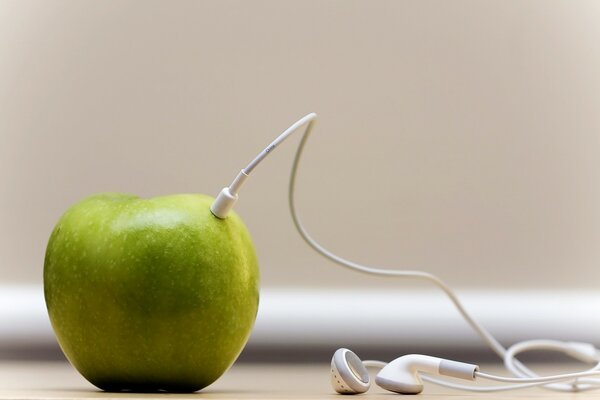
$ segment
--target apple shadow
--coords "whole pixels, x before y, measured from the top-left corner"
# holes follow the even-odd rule
[[[171,399],[195,397],[204,397],[234,395],[255,394],[264,393],[264,391],[250,390],[211,390],[191,392],[157,391],[112,391],[97,389],[90,389],[90,390],[74,388],[54,388],[40,388],[35,391],[43,392],[46,395],[53,392],[68,393],[78,397],[88,397],[91,395],[94,397],[102,397],[117,394],[134,397],[147,398],[160,398],[168,396]]]

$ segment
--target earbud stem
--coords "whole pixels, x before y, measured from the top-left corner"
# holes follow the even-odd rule
[[[444,375],[469,380],[475,380],[475,372],[480,368],[476,365],[463,363],[424,355],[412,354],[397,358],[385,366],[376,376],[376,383],[384,389],[403,394],[419,394],[423,389],[423,384],[419,375],[421,372],[433,375]]]
[[[450,360],[442,359],[439,365],[439,374],[442,375],[467,380],[475,380],[475,372],[479,370],[479,368],[477,365],[454,361]]]

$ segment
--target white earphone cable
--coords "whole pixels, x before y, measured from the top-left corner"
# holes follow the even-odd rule
[[[297,213],[295,203],[295,188],[297,172],[301,157],[306,143],[309,137],[315,122],[313,117],[309,122],[298,146],[291,170],[288,192],[289,209],[296,228],[305,242],[320,254],[341,266],[360,272],[373,275],[402,277],[405,278],[416,278],[426,280],[438,286],[450,299],[460,313],[472,327],[490,347],[495,352],[502,358],[507,351],[490,333],[470,316],[460,301],[450,288],[450,287],[435,275],[423,271],[403,270],[393,270],[366,266],[340,257],[326,249],[313,239],[304,227]]]
[[[287,137],[294,131],[306,123],[306,128],[297,149],[291,170],[288,191],[289,208],[294,224],[304,241],[316,251],[325,257],[341,266],[366,274],[407,278],[414,278],[426,280],[439,287],[448,297],[465,320],[479,335],[488,346],[503,359],[508,369],[519,378],[506,378],[515,381],[524,382],[523,379],[538,379],[538,375],[525,366],[514,357],[517,352],[540,348],[539,347],[527,348],[528,342],[517,344],[519,351],[509,351],[469,314],[451,288],[435,275],[423,271],[403,270],[393,270],[366,266],[343,258],[331,252],[318,243],[308,232],[302,223],[296,209],[295,202],[295,190],[297,171],[304,148],[315,124],[316,114],[312,113],[304,117],[285,131]],[[424,376],[424,379],[434,383],[454,388],[479,391],[508,390],[539,385],[543,385],[547,388],[560,391],[581,391],[600,387],[600,381],[596,380],[582,385],[575,381],[570,383],[554,384],[547,384],[555,381],[593,375],[597,374],[596,370],[600,369],[600,364],[591,370],[576,374],[568,374],[556,379],[540,378],[538,381],[516,385],[489,387],[476,387],[455,384]],[[567,343],[564,347],[556,346],[546,349],[562,351],[569,355],[577,357]],[[370,361],[371,366],[382,365],[375,361]],[[492,375],[481,375],[481,377],[492,379]]]

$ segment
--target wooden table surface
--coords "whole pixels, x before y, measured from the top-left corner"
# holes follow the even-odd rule
[[[0,399],[80,399],[101,398],[105,399],[118,398],[162,398],[167,399],[202,398],[237,399],[350,399],[348,396],[341,397],[333,392],[329,384],[329,366],[325,364],[237,364],[216,382],[202,391],[192,394],[163,394],[107,393],[100,391],[86,381],[67,362],[0,362]],[[417,399],[421,400],[451,398],[455,400],[484,398],[491,399],[541,399],[545,398],[558,399],[600,399],[600,391],[575,394],[552,392],[538,388],[519,391],[483,394],[459,392],[426,384],[425,390]],[[374,386],[368,393],[356,399],[378,398],[390,400],[395,395]],[[538,371],[556,372],[561,366],[539,367]],[[486,370],[500,372],[501,368],[497,366],[489,366]]]

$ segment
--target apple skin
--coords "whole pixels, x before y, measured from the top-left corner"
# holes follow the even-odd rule
[[[211,384],[231,366],[245,345],[254,324],[259,302],[259,271],[255,250],[243,221],[233,212],[224,220],[216,218],[209,209],[214,199],[207,195],[189,194],[158,197],[146,200],[126,194],[106,193],[89,197],[71,207],[59,220],[49,239],[44,263],[44,291],[49,317],[61,348],[68,359],[85,378],[99,388],[109,391],[150,391],[194,392]]]

